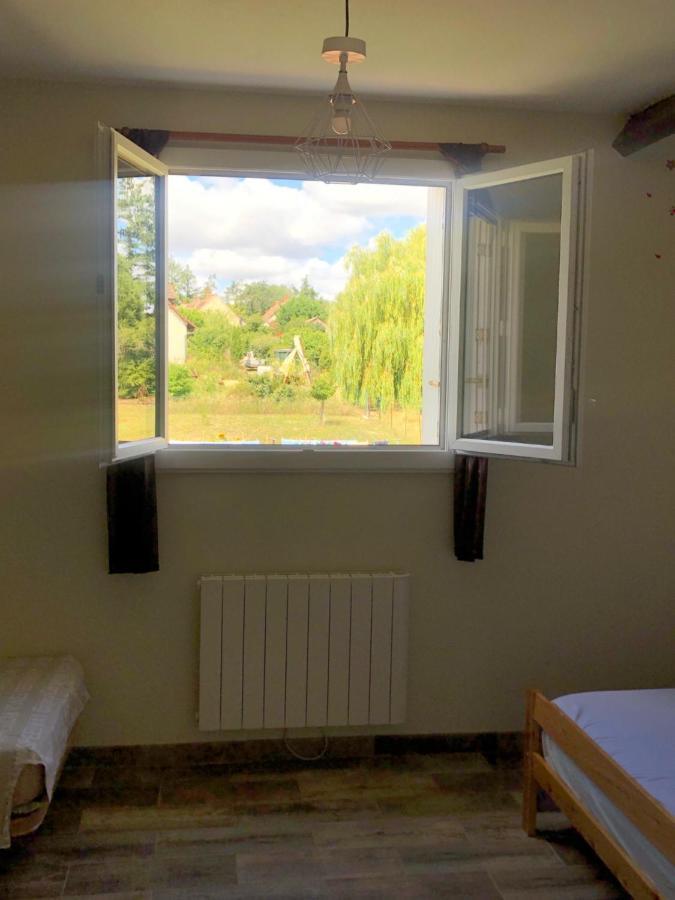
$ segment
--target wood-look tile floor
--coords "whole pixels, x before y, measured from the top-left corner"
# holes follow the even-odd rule
[[[604,867],[557,813],[541,814],[541,835],[528,839],[519,826],[519,768],[489,764],[481,754],[440,754],[379,757],[365,761],[282,765],[272,769],[205,766],[178,769],[98,767],[66,769],[43,828],[31,837],[15,841],[10,850],[0,852],[0,898],[152,898],[415,898],[463,898],[467,900],[607,900],[626,896]]]

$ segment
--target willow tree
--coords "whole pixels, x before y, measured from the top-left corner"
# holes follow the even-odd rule
[[[354,246],[348,253],[346,262],[349,274],[347,285],[336,301],[331,313],[331,329],[333,336],[334,376],[344,398],[358,404],[378,404],[383,411],[395,405],[420,409],[422,396],[426,239],[426,228],[421,224],[399,241],[386,231],[378,235],[372,248]]]

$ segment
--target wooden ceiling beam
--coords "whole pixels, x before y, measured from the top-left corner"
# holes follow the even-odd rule
[[[675,94],[662,100],[631,116],[622,130],[613,142],[612,146],[623,156],[627,156],[675,133]]]

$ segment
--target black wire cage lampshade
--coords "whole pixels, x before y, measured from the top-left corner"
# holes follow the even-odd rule
[[[366,41],[349,36],[349,0],[346,0],[346,35],[324,39],[322,56],[326,61],[340,64],[338,77],[332,92],[328,95],[305,131],[295,143],[295,148],[301,155],[310,176],[324,181],[341,180],[352,182],[372,181],[378,173],[385,155],[392,147],[379,133],[363,103],[352,90],[348,79],[347,64],[365,61]]]

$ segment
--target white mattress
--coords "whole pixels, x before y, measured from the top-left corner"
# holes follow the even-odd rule
[[[646,790],[675,816],[675,689],[650,690],[596,692],[568,695],[553,701]],[[543,735],[544,756],[589,812],[602,823],[605,828],[648,876],[664,898],[675,900],[675,867],[639,831],[548,736]]]
[[[51,798],[59,767],[67,748],[68,737],[76,720],[88,699],[81,666],[74,658],[58,657],[17,658],[0,662],[0,849],[10,846],[10,823],[14,791],[24,765],[39,764],[44,766],[46,793]]]

